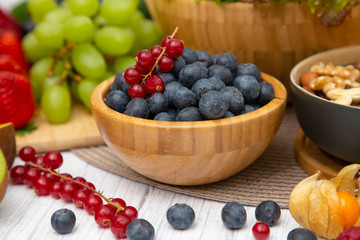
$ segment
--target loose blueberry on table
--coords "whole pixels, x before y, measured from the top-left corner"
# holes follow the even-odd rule
[[[25,165],[14,166],[10,172],[10,176],[14,184],[25,184],[34,190],[38,196],[45,196],[49,195],[56,199],[61,199],[67,202],[72,202],[78,209],[84,209],[90,215],[94,215],[95,222],[102,228],[109,228],[116,238],[126,238],[126,229],[129,224],[138,218],[138,212],[133,206],[127,206],[125,201],[120,198],[107,198],[100,192],[95,190],[95,186],[82,177],[73,177],[67,173],[54,172],[59,169],[63,162],[63,158],[60,152],[54,151],[47,152],[45,155],[36,155],[35,149],[30,146],[26,146],[19,150],[19,158],[25,162]],[[70,209],[60,209],[53,214],[51,218],[51,224],[55,231],[63,234],[71,232],[75,224],[75,215]],[[143,229],[146,233],[149,230],[140,228],[140,233]]]
[[[273,99],[275,94],[273,86],[269,83],[263,82],[261,72],[255,64],[249,63],[238,64],[236,57],[230,53],[217,54],[212,57],[205,51],[184,47],[183,42],[175,37],[176,29],[171,36],[167,36],[161,41],[161,46],[155,45],[149,50],[141,50],[136,57],[136,65],[116,74],[114,81],[110,87],[110,91],[106,97],[105,103],[109,107],[119,112],[130,116],[161,121],[195,121],[219,119],[231,117],[251,112],[265,105]],[[175,112],[175,117],[168,112]]]
[[[177,203],[169,208],[166,214],[167,221],[168,221],[170,225],[174,227],[175,229],[182,230],[188,229],[193,223],[195,219],[195,213],[194,211],[189,205],[185,204]]]
[[[247,216],[246,211],[242,204],[238,203],[240,202],[230,202],[226,203],[222,210],[221,214],[221,218],[225,226],[229,229],[239,229],[243,227],[247,219]]]
[[[275,202],[271,200],[267,200],[262,202],[256,207],[255,212],[256,219],[265,223],[270,227],[275,225],[276,223],[280,218],[281,213],[280,206]]]

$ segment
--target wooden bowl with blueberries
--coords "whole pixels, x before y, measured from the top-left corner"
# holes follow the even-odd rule
[[[359,122],[360,116],[360,84],[359,77],[360,45],[351,45],[322,52],[307,58],[300,62],[292,69],[291,74],[290,88],[294,107],[298,121],[305,135],[318,147],[327,154],[338,159],[353,163],[360,163],[360,126]]]
[[[171,70],[157,63],[159,70],[142,84],[148,92],[143,99],[140,90],[127,82],[137,74],[132,73],[133,67],[117,74],[99,85],[94,91],[91,98],[92,112],[99,130],[105,142],[122,161],[133,170],[153,180],[174,185],[198,185],[211,183],[225,179],[241,171],[255,161],[266,149],[279,129],[286,107],[287,92],[282,83],[270,75],[260,72],[256,65],[249,63],[238,63],[234,55],[227,53],[210,56],[206,51],[196,51],[186,47],[179,56],[173,56],[174,63]],[[137,54],[136,70],[144,57],[151,50]],[[163,80],[163,85],[157,83],[157,77]]]

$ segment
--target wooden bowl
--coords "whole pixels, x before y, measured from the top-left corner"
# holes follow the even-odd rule
[[[360,44],[351,46],[334,49],[319,53],[305,59],[297,64],[291,72],[291,78],[290,85],[291,89],[292,101],[298,121],[302,129],[309,138],[322,150],[338,158],[349,162],[360,163],[360,143],[359,139],[360,133],[360,126],[359,122],[360,116],[360,108],[358,107],[341,105],[330,101],[310,93],[302,88],[299,84],[301,76],[310,69],[311,66],[321,61],[325,63],[332,63],[336,65],[342,65],[354,63],[360,59]]]
[[[289,91],[289,74],[294,65],[303,59],[318,52],[333,48],[360,43],[360,6],[356,6],[342,25],[337,27],[325,27],[316,16],[312,13],[307,5],[295,3],[277,4],[272,2],[270,6],[266,4],[256,4],[238,2],[217,4],[213,1],[177,0],[145,0],[152,17],[159,25],[165,34],[171,34],[177,25],[179,29],[176,36],[184,41],[186,46],[196,49],[206,50],[212,55],[218,53],[230,52],[237,56],[238,62],[251,62],[256,64],[262,71],[270,74],[283,82]]]
[[[275,98],[266,105],[253,112],[238,116],[224,119],[192,122],[179,122],[157,121],[133,117],[119,113],[106,106],[104,100],[108,93],[113,78],[106,80],[95,89],[91,97],[92,112],[99,130],[105,142],[124,163],[137,172],[149,178],[160,182],[177,185],[197,185],[210,183],[225,179],[237,173],[252,163],[262,154],[274,137],[282,121],[286,105],[287,92],[284,86],[276,79],[264,73],[263,79],[273,85],[275,90]]]

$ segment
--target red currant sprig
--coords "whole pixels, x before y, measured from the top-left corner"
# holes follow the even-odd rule
[[[13,167],[10,172],[10,176],[15,184],[22,184],[26,183],[28,186],[33,188],[37,195],[42,196],[49,195],[56,199],[60,198],[67,202],[73,202],[75,206],[81,209],[85,209],[89,215],[93,215],[96,222],[100,227],[107,228],[111,228],[112,233],[119,238],[126,238],[126,228],[128,224],[137,218],[137,211],[134,207],[126,205],[125,201],[120,198],[106,198],[101,191],[95,191],[95,186],[81,177],[77,177],[73,178],[69,173],[60,173],[53,171],[62,165],[63,161],[61,153],[54,151],[49,152],[44,155],[40,155],[36,156],[35,150],[28,146],[20,150],[19,157],[27,163],[24,166],[20,165]],[[102,201],[106,202],[105,206]]]
[[[171,36],[166,36],[162,41],[161,46],[155,44],[150,50],[142,50],[137,54],[136,58],[136,63],[135,67],[130,67],[126,69],[123,75],[126,82],[130,85],[128,93],[131,98],[144,98],[147,92],[151,94],[158,92],[162,92],[164,89],[164,81],[160,77],[155,75],[157,66],[162,72],[170,72],[174,65],[174,58],[181,56],[184,50],[184,46],[182,42],[178,39],[174,37],[178,29],[177,26]],[[141,87],[145,85],[145,88]]]

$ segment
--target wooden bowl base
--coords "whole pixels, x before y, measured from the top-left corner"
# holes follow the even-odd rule
[[[300,129],[297,134],[295,142],[296,157],[299,164],[302,169],[306,171],[310,175],[315,174],[317,170],[320,170],[322,174],[322,177],[327,179],[335,177],[340,170],[351,163],[344,161],[329,154],[323,151],[314,143],[306,136],[302,129]]]

